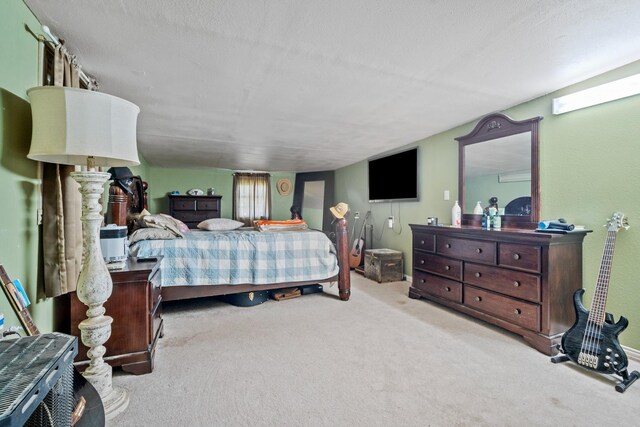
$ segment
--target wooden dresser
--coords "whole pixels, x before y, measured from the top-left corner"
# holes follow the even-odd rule
[[[204,220],[214,218],[220,218],[221,212],[221,200],[222,196],[218,195],[209,196],[205,195],[200,196],[178,195],[169,195],[170,209],[170,215],[175,218],[183,222],[190,228],[197,228],[198,223]]]
[[[106,350],[105,361],[112,366],[121,366],[123,370],[135,374],[143,374],[152,372],[157,341],[161,337],[163,329],[163,320],[161,316],[161,288],[152,283],[152,279],[160,264],[160,260],[140,261],[135,258],[129,258],[124,269],[110,272],[113,282],[113,293],[104,305],[107,315],[113,318],[111,338],[105,343]],[[78,299],[74,291],[70,296],[70,334],[80,337],[79,323],[86,318],[87,307]],[[87,349],[79,339],[78,354],[75,360],[81,371],[88,365]]]
[[[564,234],[537,233],[532,231],[506,230],[498,231],[467,227],[459,228],[443,227],[412,224],[413,240],[413,281],[409,291],[410,298],[425,298],[501,327],[522,336],[527,342],[538,350],[548,355],[556,353],[555,345],[559,342],[562,334],[574,324],[575,316],[572,300],[573,292],[582,287],[582,243],[587,231]]]

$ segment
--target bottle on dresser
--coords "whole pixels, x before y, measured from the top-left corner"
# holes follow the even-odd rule
[[[457,200],[456,200],[454,205],[452,208],[452,214],[451,225],[454,227],[460,227],[461,225],[461,209],[459,205]]]

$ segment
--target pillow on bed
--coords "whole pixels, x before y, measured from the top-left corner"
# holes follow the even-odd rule
[[[181,233],[187,233],[189,230],[188,226],[183,222],[169,215],[165,214],[158,214],[161,216],[167,218],[171,220],[175,223]]]
[[[171,231],[166,229],[158,228],[139,228],[132,233],[129,237],[129,243],[130,245],[143,240],[166,240],[179,238]]]
[[[213,218],[200,222],[197,227],[200,229],[211,231],[228,231],[237,229],[244,226],[244,223],[230,219],[224,218]]]
[[[183,237],[183,233],[179,230],[178,226],[172,217],[168,216],[156,215],[147,215],[145,216],[141,216],[136,222],[137,228],[154,228],[167,230],[172,232],[178,237]]]

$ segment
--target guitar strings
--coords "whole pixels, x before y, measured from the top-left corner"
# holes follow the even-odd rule
[[[580,355],[585,355],[592,356],[583,361],[579,355],[579,362],[595,369],[597,366],[599,344],[605,316],[605,310],[608,285],[611,272],[611,266],[613,254],[615,246],[615,238],[616,232],[608,229],[606,243],[603,251],[602,264],[599,273],[597,285],[594,294],[593,305],[589,313],[581,347]]]

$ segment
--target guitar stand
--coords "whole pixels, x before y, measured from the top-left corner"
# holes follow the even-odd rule
[[[640,371],[632,371],[630,374],[626,368],[620,371],[616,371],[616,374],[622,377],[622,380],[615,385],[615,390],[620,393],[624,393],[628,387],[632,385],[636,380],[640,379]],[[558,355],[551,357],[551,362],[555,364],[560,363],[572,360],[565,354],[558,354]],[[559,343],[556,347],[559,351],[563,351]],[[577,365],[582,367],[581,365],[577,364]]]

